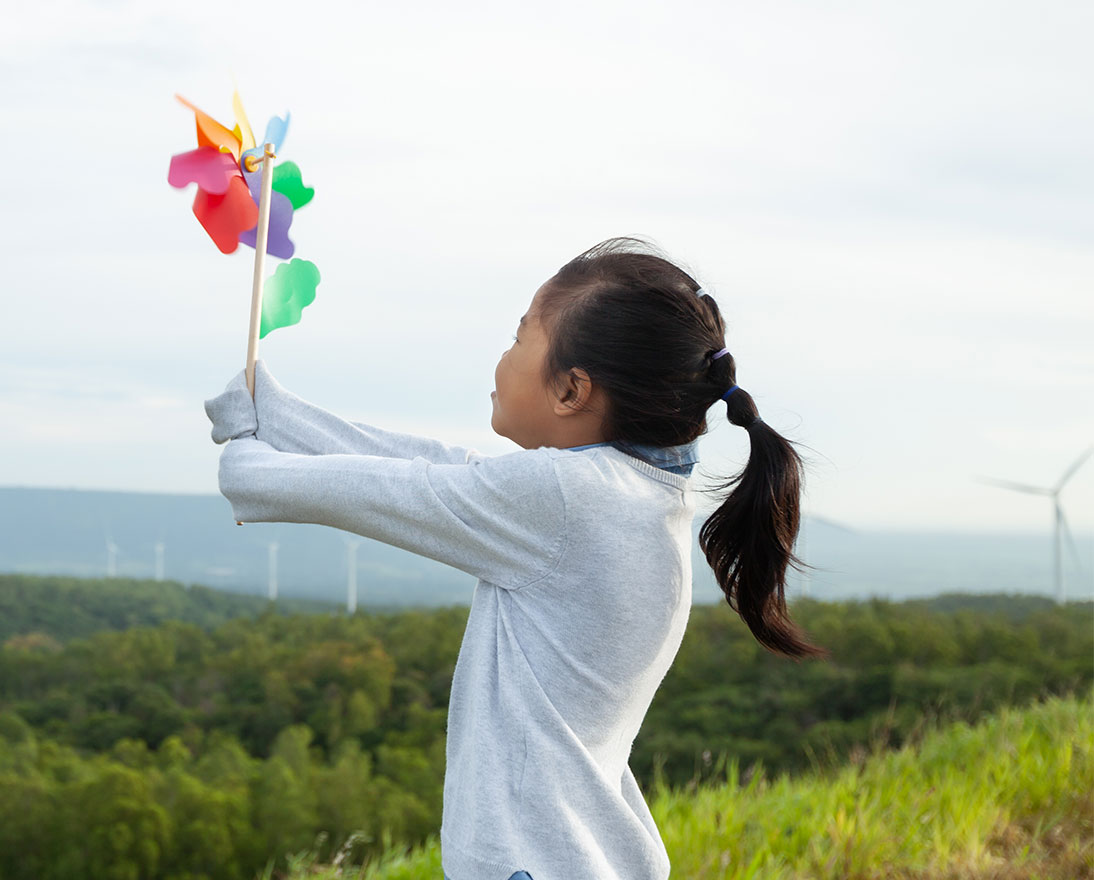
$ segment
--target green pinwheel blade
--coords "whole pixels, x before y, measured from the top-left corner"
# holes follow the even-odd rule
[[[298,323],[301,319],[302,309],[314,301],[320,274],[315,264],[309,261],[295,258],[279,265],[273,276],[266,281],[263,293],[260,332],[260,338],[264,338],[272,330]]]
[[[274,167],[272,186],[273,190],[281,193],[288,198],[294,210],[299,208],[310,202],[314,195],[314,188],[304,186],[300,169],[294,162],[288,161]]]

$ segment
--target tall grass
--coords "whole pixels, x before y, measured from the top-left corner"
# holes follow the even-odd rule
[[[669,852],[673,877],[688,880],[928,880],[1074,880],[1094,877],[1094,697],[1054,698],[1024,709],[1008,708],[974,726],[961,723],[929,732],[920,743],[885,753],[879,747],[839,770],[768,780],[760,767],[743,780],[736,762],[728,763],[725,784],[656,790],[650,806]],[[316,865],[306,852],[292,859],[289,873],[266,871],[266,878],[382,880],[441,880],[440,847],[435,839],[410,852],[391,851],[364,869]]]

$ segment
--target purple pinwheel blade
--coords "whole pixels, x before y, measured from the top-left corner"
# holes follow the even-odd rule
[[[269,228],[267,238],[267,253],[282,259],[289,259],[294,253],[295,247],[287,234],[293,218],[293,207],[289,198],[278,191],[272,191],[271,195]],[[274,116],[268,123],[264,142],[274,143],[275,151],[279,148],[288,125],[289,116],[287,112],[284,121]],[[248,172],[245,162],[241,162],[243,175],[256,205],[260,204],[262,167]],[[257,225],[253,228],[240,234],[239,242],[253,248],[256,247]],[[261,145],[244,152],[242,156],[253,155],[257,158],[262,156],[264,151]]]
[[[267,238],[267,253],[282,259],[292,258],[295,248],[288,236],[288,231],[293,219],[293,208],[288,198],[275,190],[271,195],[269,228]],[[256,226],[240,234],[239,242],[255,249],[257,236],[257,223]],[[252,198],[259,194],[252,188]]]

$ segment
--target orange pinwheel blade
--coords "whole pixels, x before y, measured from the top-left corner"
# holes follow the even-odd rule
[[[241,153],[241,142],[234,132],[215,120],[179,95],[174,96],[183,104],[194,112],[195,116],[198,146],[207,146],[231,153],[238,164]]]

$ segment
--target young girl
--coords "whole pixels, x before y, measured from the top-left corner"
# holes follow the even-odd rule
[[[789,442],[760,419],[751,396],[737,385],[719,308],[692,277],[636,239],[604,241],[566,264],[536,292],[494,374],[492,428],[524,449],[496,457],[341,419],[281,389],[261,360],[256,366],[253,402],[242,372],[206,406],[216,443],[231,439],[220,458],[219,483],[238,521],[319,523],[370,537],[454,566],[479,578],[454,674],[449,709],[441,839],[444,874],[452,880],[659,880],[669,877],[668,855],[627,761],[642,720],[681,643],[691,604],[692,467],[709,406],[724,399],[731,422],[748,430],[752,449],[747,467],[724,487],[733,491],[701,529],[699,541],[730,603],[766,648],[790,656],[823,655],[789,620],[784,599],[785,575],[799,523],[801,460]]]

